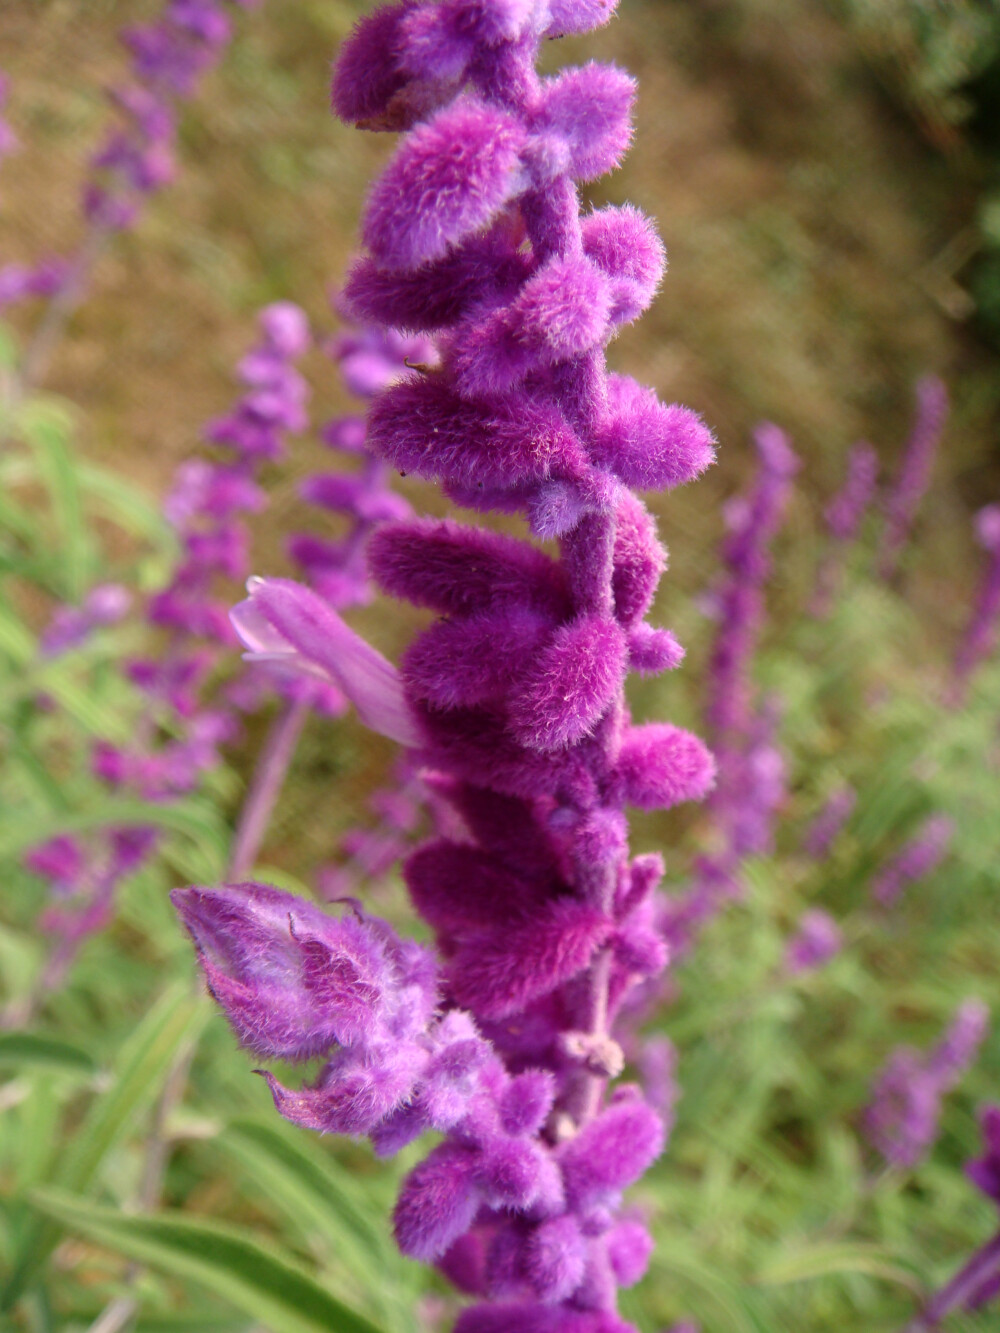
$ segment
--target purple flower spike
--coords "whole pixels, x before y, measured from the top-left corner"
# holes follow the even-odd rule
[[[972,1000],[963,1003],[941,1041],[925,1056],[910,1047],[899,1047],[892,1055],[874,1085],[872,1098],[864,1113],[864,1127],[869,1140],[888,1162],[899,1167],[912,1168],[923,1158],[937,1137],[943,1096],[956,1086],[973,1061],[987,1031],[989,1012],[980,1002]]]
[[[803,914],[795,933],[787,945],[785,956],[785,968],[791,975],[817,969],[823,966],[840,952],[843,943],[840,929],[834,919],[826,912],[820,909],[812,909]]]
[[[857,801],[857,794],[853,787],[845,785],[833,793],[808,829],[804,841],[804,849],[809,856],[816,860],[823,860],[827,856],[834,841],[853,811]]]
[[[387,660],[345,624],[328,603],[306,587],[291,580],[254,578],[248,582],[249,599],[235,606],[230,614],[235,629],[248,650],[246,660],[278,662],[326,679],[337,686],[355,706],[361,720],[372,729],[407,746],[420,746],[421,737],[418,725],[404,699],[398,673]]]
[[[517,185],[523,134],[516,119],[470,96],[445,109],[405,141],[371,194],[364,222],[364,237],[378,261],[390,269],[412,269],[445,256],[453,245],[487,225],[509,198]],[[400,210],[411,218],[411,226],[403,230],[396,224]]]
[[[954,831],[954,822],[946,816],[936,815],[928,819],[918,835],[907,843],[879,874],[872,885],[872,898],[883,907],[890,907],[896,903],[907,885],[930,874],[944,859]]]
[[[989,1105],[980,1112],[980,1124],[986,1153],[982,1157],[969,1162],[966,1167],[966,1174],[975,1186],[1000,1206],[1000,1105]]]

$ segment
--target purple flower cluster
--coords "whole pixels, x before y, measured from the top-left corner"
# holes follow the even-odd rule
[[[872,884],[872,899],[882,907],[891,907],[896,903],[907,885],[931,873],[945,857],[954,831],[954,823],[948,816],[936,815],[927,819],[917,836],[910,840],[879,873]]]
[[[823,909],[810,909],[804,913],[800,919],[795,933],[787,944],[785,955],[785,970],[793,975],[821,968],[840,952],[843,943],[842,932],[833,917]]]
[[[131,53],[131,80],[109,91],[115,121],[91,161],[91,169],[83,191],[82,207],[91,232],[79,253],[70,260],[46,259],[31,267],[13,263],[0,269],[0,307],[28,297],[51,297],[64,288],[81,284],[92,259],[97,237],[133,226],[144,201],[173,180],[179,104],[193,94],[199,77],[218,61],[232,34],[227,7],[249,8],[256,0],[169,0],[156,21],[123,29],[122,40]],[[0,123],[0,157],[9,141]]]
[[[650,303],[663,271],[663,249],[649,221],[628,206],[581,213],[577,187],[614,166],[629,143],[633,82],[616,68],[594,64],[541,80],[533,68],[541,39],[595,27],[612,15],[612,0],[403,0],[363,19],[341,54],[334,77],[334,106],[348,121],[407,132],[370,196],[363,225],[367,253],[352,269],[345,296],[356,318],[435,338],[441,363],[415,366],[374,400],[366,441],[390,466],[441,482],[450,498],[475,509],[524,513],[534,534],[558,541],[558,558],[525,541],[443,518],[386,521],[368,540],[369,567],[382,590],[436,614],[396,669],[349,629],[319,593],[282,579],[254,580],[233,621],[250,653],[332,681],[355,705],[362,721],[410,749],[460,830],[417,848],[403,868],[412,904],[432,930],[440,962],[431,980],[425,956],[374,922],[338,923],[287,895],[255,885],[181,892],[177,900],[216,994],[244,1042],[267,1055],[324,1055],[320,1078],[297,1092],[271,1080],[279,1111],[315,1129],[367,1134],[388,1153],[431,1126],[446,1137],[407,1178],[396,1210],[396,1235],[405,1253],[438,1263],[460,1288],[480,1299],[459,1318],[459,1333],[626,1333],[616,1312],[616,1288],[641,1276],[651,1245],[643,1225],[619,1211],[620,1196],[661,1150],[664,1126],[635,1088],[605,1089],[624,1062],[613,1028],[629,993],[662,970],[667,954],[654,919],[661,858],[629,856],[625,808],[662,809],[705,794],[713,781],[713,760],[695,736],[665,723],[632,724],[623,694],[627,672],[663,672],[681,660],[676,639],[645,621],[666,559],[649,514],[627,488],[668,488],[693,478],[713,460],[713,439],[696,415],[605,369],[604,345]]]
[[[874,498],[877,483],[879,462],[877,454],[871,445],[861,441],[849,451],[846,478],[841,490],[826,507],[824,513],[825,526],[830,538],[830,545],[820,564],[812,606],[813,615],[827,615],[840,585],[847,548],[856,540],[863,520]]]
[[[964,1001],[941,1041],[926,1056],[911,1047],[900,1047],[892,1055],[873,1086],[872,1098],[864,1114],[863,1123],[868,1140],[893,1167],[910,1168],[916,1165],[932,1145],[937,1136],[943,1096],[957,1085],[965,1071],[972,1063],[988,1029],[989,1011],[980,1001]]]
[[[751,490],[729,501],[723,514],[728,532],[721,551],[726,573],[704,599],[704,608],[717,625],[705,683],[707,721],[720,775],[710,803],[717,846],[696,860],[690,885],[665,906],[660,916],[660,929],[675,955],[688,951],[702,927],[718,912],[724,902],[741,893],[741,864],[746,857],[771,850],[775,815],[785,796],[785,760],[776,742],[781,713],[779,700],[771,696],[758,701],[751,668],[765,617],[765,585],[771,569],[770,544],[782,521],[798,462],[783,432],[766,422],[754,433],[759,465]]]
[[[126,673],[148,704],[134,739],[126,746],[97,741],[91,751],[91,771],[112,789],[130,792],[150,801],[168,801],[194,789],[203,773],[219,764],[219,746],[232,739],[237,725],[231,709],[205,699],[206,687],[222,650],[235,646],[225,601],[219,600],[218,582],[245,578],[249,562],[248,533],[239,516],[258,512],[267,501],[255,478],[261,462],[281,454],[284,434],[305,427],[306,384],[293,366],[310,342],[306,316],[294,305],[279,302],[260,313],[262,340],[238,368],[246,390],[231,413],[208,427],[208,441],[227,446],[236,456],[228,462],[189,458],[178,469],[163,508],[180,546],[168,586],[152,598],[144,611],[151,626],[168,630],[168,643],[158,656],[128,661]],[[55,903],[42,922],[54,939],[40,990],[57,986],[83,940],[107,924],[118,884],[151,854],[157,840],[151,828],[109,828],[87,838],[58,837],[27,854],[26,865],[51,883]],[[118,620],[127,610],[127,593],[116,585],[100,585],[78,606],[60,607],[41,640],[41,652],[51,655],[77,646],[97,626]],[[330,689],[320,684],[313,693],[321,699]]]

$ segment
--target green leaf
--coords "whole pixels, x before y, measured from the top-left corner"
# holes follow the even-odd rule
[[[56,1223],[137,1261],[176,1277],[198,1283],[279,1333],[378,1333],[376,1326],[348,1307],[317,1282],[291,1255],[270,1241],[263,1245],[248,1231],[206,1219],[166,1212],[150,1215],[124,1215],[118,1210],[96,1205],[57,1189],[35,1190],[30,1197],[33,1205]]]
[[[857,1243],[836,1243],[810,1246],[790,1255],[780,1255],[767,1264],[757,1275],[756,1280],[761,1285],[770,1286],[812,1280],[825,1276],[852,1273],[864,1273],[905,1287],[919,1293],[921,1285],[916,1273],[898,1263],[898,1258],[887,1247]]]
[[[152,827],[188,836],[199,854],[194,878],[212,880],[220,876],[225,860],[228,843],[228,829],[216,812],[197,800],[180,800],[164,803],[114,798],[104,801],[93,809],[68,813],[37,814],[0,832],[0,858],[17,859],[32,847],[61,834],[81,833],[114,827]]]
[[[382,1181],[379,1177],[360,1182],[317,1144],[301,1135],[291,1136],[278,1125],[243,1117],[232,1122],[215,1143],[241,1164],[251,1185],[265,1193],[309,1240],[321,1239],[321,1256],[335,1259],[339,1282],[349,1282],[359,1301],[393,1329],[413,1329],[412,1309],[418,1293],[417,1276],[419,1270],[402,1258],[382,1220],[389,1215],[391,1201],[387,1196],[384,1208],[374,1206]]]
[[[62,539],[62,563],[65,592],[69,600],[78,600],[90,583],[93,552],[91,539],[85,523],[78,479],[69,442],[71,423],[67,413],[53,402],[36,400],[25,407],[20,416],[19,424],[24,436],[35,451],[39,472],[48,490],[53,510]]]
[[[82,1124],[77,1129],[67,1150],[53,1165],[53,1174],[60,1184],[75,1192],[87,1189],[109,1151],[154,1102],[183,1042],[194,1037],[211,1012],[207,999],[193,994],[187,983],[177,983],[161,996],[121,1049],[110,1089],[94,1101]],[[59,1240],[60,1228],[52,1222],[38,1221],[23,1233],[8,1284],[0,1297],[0,1312],[9,1311],[31,1283]]]
[[[84,1075],[93,1075],[96,1071],[96,1064],[90,1055],[83,1049],[59,1038],[36,1033],[15,1031],[11,1032],[0,1032],[0,1068],[20,1068],[29,1067],[54,1069]]]

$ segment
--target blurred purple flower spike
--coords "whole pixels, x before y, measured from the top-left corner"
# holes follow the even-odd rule
[[[354,705],[363,724],[407,747],[419,747],[423,740],[415,717],[405,699],[399,673],[382,655],[346,625],[333,608],[312,590],[291,580],[251,578],[248,582],[249,598],[233,608],[230,614],[233,627],[249,651],[243,655],[247,661],[276,662],[334,683]]]
[[[787,945],[785,956],[785,969],[792,974],[798,974],[822,967],[840,951],[843,942],[840,928],[830,914],[820,909],[811,909],[802,915],[795,933]]]
[[[910,1046],[899,1047],[892,1054],[875,1081],[872,1098],[863,1115],[863,1124],[868,1139],[890,1164],[903,1168],[913,1168],[929,1150],[937,1137],[943,1096],[957,1085],[974,1060],[988,1030],[990,1010],[978,1000],[971,999],[962,1003],[940,1041],[925,1056]]]

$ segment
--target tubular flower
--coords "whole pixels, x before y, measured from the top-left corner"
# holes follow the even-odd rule
[[[695,478],[714,459],[713,437],[696,414],[605,368],[606,343],[650,304],[664,271],[663,249],[651,223],[630,206],[581,211],[577,186],[616,166],[630,141],[634,82],[618,68],[594,64],[541,79],[534,66],[542,39],[595,28],[612,16],[613,0],[401,0],[363,18],[341,52],[334,74],[333,106],[347,121],[404,135],[369,197],[362,228],[365,250],[348,277],[344,299],[355,319],[434,338],[440,360],[410,366],[373,399],[366,444],[387,465],[440,483],[448,497],[469,508],[523,514],[536,537],[555,540],[556,551],[447,519],[396,518],[378,525],[367,542],[370,571],[381,589],[435,615],[394,667],[349,630],[319,593],[281,579],[256,580],[233,620],[248,650],[335,683],[366,723],[406,746],[451,814],[449,834],[416,848],[403,867],[411,904],[432,930],[437,957],[431,1008],[391,998],[409,985],[398,965],[366,971],[368,1022],[340,1031],[343,989],[361,966],[348,943],[306,908],[255,885],[180,893],[177,903],[201,953],[207,979],[243,1042],[265,1053],[305,1051],[328,1059],[317,1081],[297,1092],[270,1080],[278,1111],[301,1125],[370,1135],[378,1153],[392,1153],[429,1127],[445,1137],[404,1181],[394,1219],[403,1252],[437,1266],[476,1301],[458,1320],[461,1333],[522,1328],[540,1333],[629,1333],[616,1311],[616,1289],[642,1276],[650,1238],[620,1200],[663,1148],[662,1118],[634,1087],[606,1088],[624,1064],[615,1028],[630,994],[663,969],[668,955],[655,921],[659,857],[630,857],[626,808],[665,809],[709,792],[715,764],[701,740],[668,722],[633,724],[623,694],[628,672],[656,673],[678,666],[683,652],[671,633],[646,621],[666,559],[651,516],[629,489],[665,489]],[[385,942],[387,928],[365,921],[389,957],[411,946]]]

